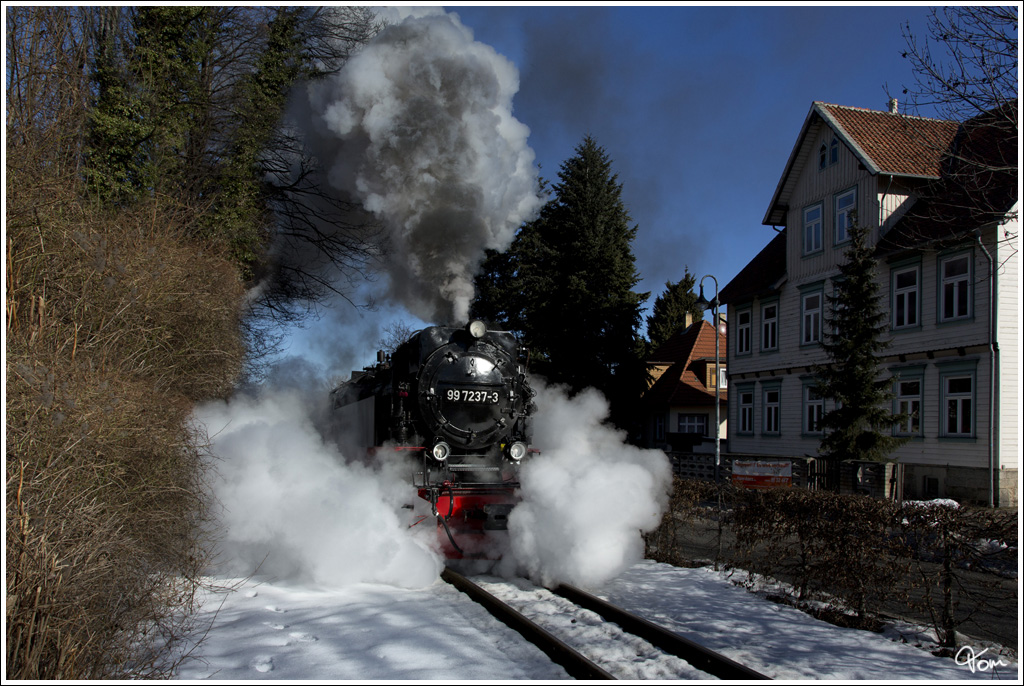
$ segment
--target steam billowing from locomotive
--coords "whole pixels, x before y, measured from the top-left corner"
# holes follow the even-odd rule
[[[501,532],[515,555],[506,559],[538,578],[596,584],[608,579],[643,554],[639,532],[657,524],[671,477],[664,455],[636,451],[602,424],[608,407],[591,392],[573,399],[527,379],[520,349],[505,332],[474,331],[471,324],[464,332],[451,326],[429,327],[335,394],[329,408],[325,389],[291,366],[262,387],[196,408],[196,430],[208,432],[212,452],[220,458],[215,494],[223,507],[220,544],[231,571],[243,576],[254,572],[329,585],[368,581],[415,587],[432,583],[441,567],[435,526],[447,525],[461,545],[476,532]],[[519,85],[515,67],[488,46],[476,42],[455,16],[441,13],[407,18],[387,27],[332,77],[310,85],[304,93],[308,142],[328,169],[329,182],[339,195],[371,211],[389,235],[387,298],[426,322],[466,323],[474,276],[487,248],[503,250],[542,204],[527,128],[511,116],[511,100]],[[365,353],[372,341],[354,341],[350,329],[327,336],[335,347]],[[423,466],[417,490],[408,481],[409,457]],[[409,500],[427,506],[428,519],[410,521]],[[460,510],[468,530],[455,531]],[[406,450],[405,459],[395,459],[395,444]],[[541,391],[533,407],[533,388]]]
[[[307,97],[312,119],[313,149],[328,168],[329,184],[370,211],[387,231],[389,243],[384,266],[390,280],[390,295],[423,321],[466,322],[473,294],[473,277],[487,249],[503,250],[509,246],[519,225],[535,216],[541,204],[533,152],[527,144],[528,128],[512,117],[512,98],[519,88],[517,68],[490,47],[473,40],[472,34],[454,15],[442,13],[408,17],[387,27],[348,61],[338,74],[308,86]]]

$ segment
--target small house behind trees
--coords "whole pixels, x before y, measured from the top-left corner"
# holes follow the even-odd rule
[[[719,345],[719,365],[715,358],[715,329],[712,323],[704,320],[694,322],[687,312],[684,326],[672,335],[650,355],[647,364],[652,383],[641,398],[642,432],[642,445],[661,448],[667,446],[674,452],[714,452],[716,383],[719,385],[720,409],[720,436],[723,441],[727,439],[727,398],[726,352],[728,341],[723,322],[718,333]]]

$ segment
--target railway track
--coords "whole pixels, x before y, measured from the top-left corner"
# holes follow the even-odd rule
[[[567,601],[601,616],[604,620],[615,624],[624,632],[650,644],[666,654],[683,660],[691,667],[714,677],[727,680],[759,680],[767,677],[715,652],[572,586],[561,585],[550,592]],[[501,622],[517,631],[565,669],[572,678],[591,680],[616,679],[615,675],[574,648],[570,644],[466,577],[447,567],[442,574],[442,579],[456,587],[484,607]]]

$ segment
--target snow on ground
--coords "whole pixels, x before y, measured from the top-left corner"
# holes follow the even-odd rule
[[[204,610],[210,631],[181,669],[177,678],[191,680],[446,680],[547,680],[568,678],[564,670],[457,590],[439,580],[424,589],[405,589],[379,584],[359,583],[328,590],[270,582],[220,580],[223,590],[208,594]],[[895,633],[881,634],[837,627],[813,618],[793,608],[773,603],[730,582],[725,574],[708,568],[688,569],[643,560],[593,592],[776,679],[880,680],[914,680],[1019,679],[1017,660],[981,646],[966,646],[957,660],[932,656],[928,651],[900,641]],[[633,660],[631,679],[701,678],[686,664],[677,675],[664,674],[664,663],[654,663],[621,655],[623,646],[607,645],[599,632],[594,634],[593,660]],[[508,589],[518,589],[528,604],[526,585],[509,583]]]

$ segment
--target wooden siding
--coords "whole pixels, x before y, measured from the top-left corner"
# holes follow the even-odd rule
[[[877,218],[877,225],[882,227],[884,233],[903,216],[913,204],[917,196],[918,187],[922,184],[909,183],[904,179],[885,177],[878,179],[876,205],[880,209]]]
[[[1021,274],[1020,269],[1020,227],[1018,202],[1011,212],[1018,218],[997,229],[1000,241],[993,254],[994,261],[998,266],[997,276],[998,290],[997,298],[998,318],[997,338],[999,347],[1000,370],[999,387],[999,462],[1003,469],[1018,469],[1020,448],[1020,397],[1021,381],[1019,365],[1021,352],[1020,341],[1021,304],[1020,297]]]
[[[788,235],[787,256],[787,273],[792,281],[801,282],[826,275],[841,258],[842,247],[835,244],[835,195],[856,187],[856,206],[859,224],[873,227],[872,237],[876,236],[879,215],[877,179],[864,170],[853,153],[840,141],[838,161],[820,170],[817,161],[817,152],[822,142],[828,147],[833,135],[831,130],[819,121],[809,139],[815,142],[807,146],[809,159],[790,196],[787,218]],[[821,203],[822,213],[821,250],[810,254],[804,255],[803,213],[806,207]]]
[[[883,311],[893,311],[892,271],[908,265],[919,266],[919,326],[903,330],[890,330],[886,337],[891,342],[884,356],[886,369],[900,370],[912,367],[922,371],[922,437],[910,441],[894,453],[900,461],[925,465],[988,468],[989,392],[988,318],[989,314],[988,261],[983,250],[975,243],[968,242],[955,249],[920,253],[919,258],[879,264],[877,277]],[[834,264],[830,273],[814,274],[803,282],[787,281],[778,297],[771,300],[778,303],[778,351],[761,352],[762,321],[761,300],[730,306],[730,310],[751,310],[751,355],[737,356],[732,346],[727,360],[732,388],[754,386],[754,435],[734,433],[730,438],[730,451],[774,455],[816,455],[821,437],[803,435],[803,388],[813,365],[828,361],[820,346],[801,346],[801,297],[807,287],[819,284],[824,294],[832,293],[832,277],[839,273]],[[1003,364],[1000,454],[1003,468],[1016,468],[1018,412],[1016,355],[1019,350],[1019,304],[1016,287],[1019,276],[1019,257],[1014,251],[1016,244],[998,247],[994,228],[983,237],[990,252],[1000,250],[1000,342]],[[973,402],[974,438],[942,438],[941,375],[948,364],[969,364],[975,380]],[[955,255],[971,256],[971,317],[955,322],[939,322],[940,261]],[[781,383],[780,435],[763,435],[763,388]],[[728,418],[738,424],[739,393],[731,392]],[[736,312],[728,312],[729,321],[736,321]]]
[[[961,358],[957,353],[937,358],[922,367],[922,437],[913,438],[892,454],[901,462],[925,465],[984,468],[988,466],[987,440],[988,430],[988,385],[989,373],[988,358],[985,350],[977,350]],[[754,400],[753,435],[735,432],[729,437],[730,452],[770,455],[817,456],[821,436],[804,434],[804,412],[803,389],[808,376],[801,373],[780,373],[775,376],[764,376],[754,381],[753,390]],[[962,362],[974,366],[975,383],[974,404],[974,438],[948,438],[940,436],[942,419],[940,386],[945,364]],[[776,435],[764,434],[764,389],[777,387],[781,390],[780,413],[780,433]],[[739,426],[739,392],[732,392],[729,407],[729,420]],[[897,362],[885,366],[883,378],[907,369],[908,365]],[[735,381],[733,387],[749,385],[748,381]],[[832,407],[826,404],[826,411]]]

